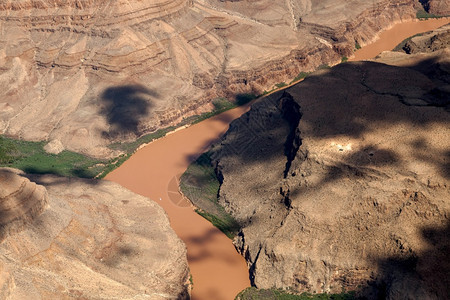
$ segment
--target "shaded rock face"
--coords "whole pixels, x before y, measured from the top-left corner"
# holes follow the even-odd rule
[[[12,170],[6,169],[0,169],[0,242],[10,235],[20,231],[29,223],[31,222],[43,212],[48,202],[48,197],[46,189],[42,186],[38,185],[24,177],[18,176]]]
[[[428,1],[424,1],[429,12],[437,15],[446,16],[450,15],[450,3],[449,1],[435,0],[426,0]]]
[[[185,247],[170,227],[167,216],[160,207],[148,199],[132,193],[116,184],[105,181],[81,180],[62,178],[51,176],[37,176],[29,178],[47,187],[48,195],[48,207],[38,216],[34,216],[22,230],[6,237],[0,245],[0,299],[114,299],[184,299],[188,297],[189,270],[188,270]],[[0,191],[23,186],[20,181],[28,186],[36,186],[45,192],[43,186],[32,183],[23,175],[1,169],[0,178],[8,177],[8,184],[0,180]],[[20,188],[17,193],[25,194]]]
[[[277,83],[291,80],[301,71],[309,71],[323,64],[332,64],[340,61],[342,56],[350,56],[357,41],[361,46],[372,40],[380,30],[400,21],[414,18],[417,4],[412,0],[340,1],[297,1],[275,2],[266,0],[252,1],[192,1],[188,0],[120,1],[83,0],[79,1],[10,1],[2,0],[0,6],[0,133],[28,140],[59,140],[65,149],[100,157],[117,155],[106,146],[116,141],[130,141],[141,135],[178,122],[184,117],[211,109],[210,101],[217,96],[233,97],[237,94],[253,92],[257,94],[270,89]]]
[[[449,48],[432,53],[412,56],[397,54],[393,57],[386,53],[379,60],[391,63],[399,59],[399,67],[377,62],[358,62],[341,64],[331,69],[317,72],[291,88],[271,95],[257,102],[248,113],[232,123],[228,132],[212,150],[217,172],[222,180],[219,202],[244,226],[235,242],[236,246],[249,262],[252,282],[258,288],[288,288],[298,292],[339,292],[343,290],[354,290],[370,299],[443,299],[449,295],[450,262],[447,256],[450,246],[450,219],[449,156],[450,138],[448,131],[450,97],[436,92],[449,86]],[[290,109],[291,118],[284,118],[283,104],[293,100],[298,108]],[[293,139],[298,147],[293,160],[285,145]]]

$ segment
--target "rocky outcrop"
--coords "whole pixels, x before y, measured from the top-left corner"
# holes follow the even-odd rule
[[[287,90],[273,94],[257,102],[248,113],[232,123],[223,140],[212,148],[212,156],[221,182],[219,202],[244,226],[234,244],[248,261],[253,285],[260,288],[281,288],[299,292],[335,292],[354,290],[370,299],[442,299],[449,295],[449,279],[450,263],[446,257],[450,246],[449,229],[450,194],[448,165],[450,138],[447,133],[449,98],[445,91],[449,85],[449,48],[427,54],[410,55],[385,53],[374,62],[358,62],[341,64],[333,68],[319,71]],[[293,101],[287,117],[283,107]]]
[[[30,181],[26,178],[18,176],[8,169],[0,169],[0,242],[10,235],[18,232],[24,228],[26,224],[31,222],[43,212],[48,202],[48,196],[45,188]]]
[[[404,47],[403,46],[403,51],[409,54],[429,52],[433,52],[438,50],[447,48],[450,44],[450,25],[446,25],[436,30],[423,35],[416,36],[407,41]]]
[[[429,0],[427,1],[426,1],[428,5],[428,11],[431,13],[442,16],[449,16],[450,14],[450,5],[449,1],[435,0]]]
[[[185,246],[170,227],[167,216],[157,204],[141,196],[134,194],[114,183],[103,181],[69,179],[51,176],[40,176],[30,177],[31,181],[18,171],[1,169],[0,178],[2,231],[7,220],[16,211],[27,217],[27,225],[22,225],[22,231],[9,232],[0,245],[0,298],[5,299],[145,299],[184,299],[188,297],[189,275]],[[46,210],[30,208],[32,203],[40,203],[46,192],[42,185],[46,186],[48,194]],[[19,203],[21,209],[16,205],[4,206],[15,202]],[[10,196],[4,197],[5,192]]]
[[[280,3],[266,0],[252,1],[192,1],[188,0],[152,1],[102,1],[98,0],[64,1],[5,1],[0,2],[0,70],[0,133],[27,140],[61,141],[62,148],[98,157],[109,157],[119,154],[107,147],[110,143],[135,140],[139,136],[179,122],[183,118],[212,108],[210,103],[213,98],[251,92],[258,94],[273,87],[277,83],[291,80],[301,71],[310,71],[323,64],[333,64],[352,54],[357,41],[361,46],[372,40],[379,31],[395,23],[415,17],[416,2],[410,0],[342,1],[289,1]]]

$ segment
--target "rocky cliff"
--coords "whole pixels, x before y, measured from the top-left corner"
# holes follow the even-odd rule
[[[450,51],[448,47],[426,54],[385,53],[372,62],[346,63],[314,73],[299,84],[258,101],[249,112],[233,123],[221,142],[213,146],[212,153],[217,175],[221,182],[219,202],[244,226],[234,243],[248,261],[253,285],[262,288],[281,288],[299,292],[329,292],[354,291],[371,299],[446,299],[450,292],[448,252],[450,248],[450,229],[449,146]]]
[[[0,169],[0,207],[1,223],[0,232],[2,239],[0,246],[0,298],[5,299],[182,299],[188,296],[189,275],[185,247],[170,227],[167,216],[158,205],[111,182],[69,179],[50,176],[41,176],[31,177],[31,181],[18,171],[11,169]]]
[[[450,15],[450,3],[449,1],[431,0],[423,0],[419,2],[423,3],[426,10],[431,13],[439,15],[446,16]]]
[[[446,25],[436,30],[421,35],[415,36],[408,40],[405,44],[402,49],[405,53],[409,54],[420,53],[427,53],[432,52],[443,49],[448,48],[450,44],[450,25]]]
[[[0,243],[8,236],[20,231],[29,223],[42,213],[48,202],[48,197],[46,189],[44,187],[29,181],[27,178],[18,176],[16,174],[5,169],[0,169],[0,182],[1,186],[0,193]]]
[[[0,6],[0,133],[27,140],[46,140],[70,150],[100,157],[117,155],[107,145],[119,141],[130,141],[141,135],[178,122],[185,116],[211,109],[210,101],[217,96],[233,97],[237,94],[252,92],[257,94],[270,89],[277,83],[291,80],[301,71],[309,71],[323,64],[333,64],[352,54],[356,43],[363,45],[373,39],[377,32],[395,23],[413,18],[418,4],[413,0],[337,1],[333,0],[319,1],[302,0],[279,2],[265,0],[251,1],[184,0],[124,1],[81,0],[73,1],[15,1],[1,0]]]

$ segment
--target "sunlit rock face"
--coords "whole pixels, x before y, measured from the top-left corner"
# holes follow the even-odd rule
[[[213,146],[211,153],[218,177],[221,181],[219,201],[244,227],[234,243],[250,264],[250,274],[254,285],[260,288],[280,288],[298,292],[332,292],[353,291],[370,299],[443,299],[449,294],[449,261],[446,257],[450,247],[450,224],[449,153],[450,137],[448,133],[449,119],[450,49],[446,46],[430,53],[407,54],[399,52],[385,52],[373,61],[346,63],[314,73],[299,84],[259,100],[246,115],[234,121],[221,141]],[[412,40],[418,49],[431,50],[428,46],[443,40],[449,31],[448,27]]]
[[[34,176],[29,179],[17,169],[0,169],[0,233],[2,239],[0,243],[0,299],[187,299],[189,291],[189,274],[185,246],[172,230],[166,214],[160,206],[148,199],[135,194],[112,182],[102,181],[71,179],[52,176]]]
[[[99,157],[117,155],[107,145],[119,141],[130,141],[141,135],[179,122],[182,118],[211,109],[211,100],[219,96],[226,96],[232,99],[239,93],[261,93],[272,88],[276,83],[289,82],[301,71],[309,71],[323,64],[333,64],[352,54],[356,43],[363,45],[373,39],[380,30],[398,22],[414,18],[417,5],[410,0],[342,1],[298,1],[276,2],[264,0],[256,1],[189,1],[185,0],[121,1],[9,1],[1,0],[0,6],[0,133],[27,140],[60,141],[63,148]]]

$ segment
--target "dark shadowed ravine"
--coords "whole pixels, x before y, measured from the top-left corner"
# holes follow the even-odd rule
[[[174,201],[174,195],[178,188],[177,184],[179,176],[184,172],[193,159],[202,153],[226,131],[230,122],[244,113],[249,109],[249,105],[228,111],[185,129],[177,131],[142,148],[120,167],[108,175],[106,179],[116,182],[137,193],[150,198],[162,206],[168,214],[173,228],[178,235],[186,244],[188,252],[188,260],[194,283],[192,293],[192,299],[234,299],[237,293],[250,285],[249,275],[247,265],[243,257],[238,254],[229,238],[222,233],[209,222],[193,211],[192,207],[178,194],[178,200]],[[385,50],[390,50],[407,37],[422,32],[434,29],[448,23],[449,18],[424,21],[412,21],[399,24],[380,34],[378,40],[356,52],[353,60],[361,60],[373,57]],[[113,101],[106,92],[105,101]],[[124,124],[132,129],[135,124]],[[140,101],[131,95],[133,101]],[[113,111],[110,115],[115,122]],[[123,93],[128,94],[128,90],[124,89]]]

